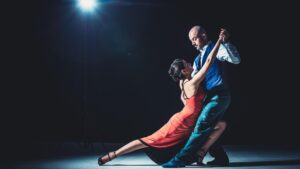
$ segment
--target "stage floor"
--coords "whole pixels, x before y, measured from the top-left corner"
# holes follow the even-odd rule
[[[280,169],[278,168],[287,169],[300,169],[300,148],[274,147],[254,146],[224,146],[229,156],[230,160],[230,167],[217,167],[201,166],[201,167],[194,165],[188,166],[185,168],[232,168],[236,169],[240,168],[255,169],[269,169]],[[52,156],[29,160],[21,162],[11,163],[6,167],[10,168],[23,169],[96,169],[100,167],[97,164],[97,160],[98,156],[104,153],[82,153],[85,155],[66,155]],[[99,168],[108,169],[112,168],[115,169],[147,169],[162,168],[151,161],[143,152],[140,151],[119,157],[103,166]],[[208,155],[204,158],[204,163],[213,159]]]

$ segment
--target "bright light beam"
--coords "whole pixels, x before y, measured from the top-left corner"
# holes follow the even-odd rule
[[[94,11],[97,7],[98,5],[97,0],[77,0],[78,7],[83,11],[86,12],[90,12]]]

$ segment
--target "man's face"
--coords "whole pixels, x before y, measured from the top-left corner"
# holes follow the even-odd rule
[[[204,47],[207,41],[206,40],[206,33],[201,33],[197,30],[193,29],[191,29],[189,33],[189,38],[193,46],[199,51],[203,48],[203,45]]]

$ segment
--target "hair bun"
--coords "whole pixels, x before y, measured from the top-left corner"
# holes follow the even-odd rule
[[[182,59],[177,59],[171,64],[170,68],[168,72],[172,79],[176,82],[180,80],[184,79],[184,75],[181,72],[181,71],[184,67],[184,64]]]

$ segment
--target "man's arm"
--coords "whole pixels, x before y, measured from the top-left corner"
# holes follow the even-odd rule
[[[235,46],[228,42],[228,40],[230,36],[227,30],[225,30],[224,34],[227,36],[224,36],[223,43],[220,47],[219,51],[217,55],[217,58],[221,61],[226,61],[233,64],[239,64],[241,61],[239,53],[236,48]]]
[[[221,45],[217,55],[217,58],[221,61],[226,61],[233,64],[239,64],[241,61],[239,53],[236,48],[235,46],[228,42],[226,43]]]

